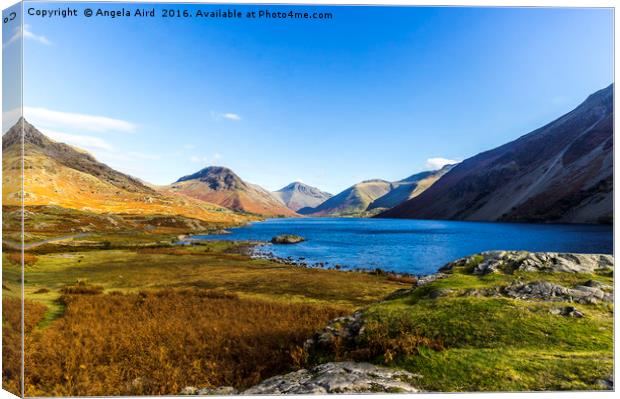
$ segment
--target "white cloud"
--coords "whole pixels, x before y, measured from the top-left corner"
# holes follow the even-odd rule
[[[182,147],[187,150],[195,149],[196,147],[196,145],[191,144],[187,144]]]
[[[229,120],[237,121],[241,120],[241,118],[238,114],[232,113],[225,113],[221,115],[223,116],[222,117]]]
[[[32,107],[24,107],[24,116],[26,120],[37,127],[46,127],[68,129],[76,129],[94,132],[110,132],[133,133],[137,129],[137,125],[127,121],[101,116],[57,111],[44,108]]]
[[[48,40],[45,36],[39,35],[34,34],[30,29],[30,25],[24,25],[23,28],[23,32],[24,38],[29,39],[31,39],[37,41],[42,44],[47,45],[52,45],[52,42]]]
[[[89,149],[95,149],[111,151],[113,150],[113,147],[103,139],[96,137],[80,135],[70,134],[46,129],[42,129],[43,133],[52,139],[56,141],[72,145],[77,147]]]
[[[3,48],[17,41],[22,37],[22,32],[24,38],[36,41],[40,43],[48,46],[53,44],[47,37],[33,33],[30,25],[25,24],[23,27],[23,32],[19,27],[14,30],[14,34],[3,44]]]
[[[206,156],[192,156],[190,157],[190,161],[194,163],[198,163],[204,165],[218,165],[220,160],[224,157],[221,154],[216,152],[210,158]]]
[[[435,157],[433,158],[428,158],[426,161],[426,167],[433,170],[441,169],[442,167],[446,165],[458,163],[460,161],[439,157]]]
[[[22,115],[22,111],[21,108],[8,109],[10,110],[3,111],[2,116],[2,129],[3,133],[7,131],[16,124],[19,119]]]
[[[231,112],[225,113],[220,113],[213,111],[211,111],[211,115],[214,120],[219,121],[223,119],[226,119],[232,121],[239,121],[242,119],[241,116],[235,113],[229,113]]]

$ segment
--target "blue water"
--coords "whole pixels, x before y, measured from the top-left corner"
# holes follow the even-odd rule
[[[271,253],[280,258],[304,259],[310,265],[320,262],[328,262],[325,266],[332,267],[338,264],[345,268],[380,268],[386,270],[416,274],[434,273],[439,267],[457,258],[488,250],[516,250],[612,254],[613,247],[613,231],[611,226],[553,224],[525,224],[388,219],[334,218],[291,218],[287,219],[273,219],[233,229],[229,235],[198,236],[202,239],[213,240],[253,240],[268,241],[274,236],[281,234],[295,234],[307,238],[306,242],[290,245],[265,245],[257,248],[257,252]]]

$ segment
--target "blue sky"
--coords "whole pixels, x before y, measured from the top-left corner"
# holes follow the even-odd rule
[[[131,18],[85,18],[82,9],[101,5],[73,4],[81,16],[64,19],[25,16],[24,64],[24,101],[26,118],[52,137],[85,148],[113,167],[155,184],[167,184],[210,164],[229,166],[244,179],[273,191],[296,179],[334,193],[362,180],[373,178],[396,180],[428,168],[430,158],[460,160],[515,139],[574,108],[589,94],[613,82],[613,15],[611,9],[481,8],[321,7],[335,16],[330,20],[255,20]],[[312,7],[269,6],[269,10],[306,10]],[[186,8],[209,10],[223,7],[202,5]],[[236,7],[240,11],[263,9],[268,6]],[[107,4],[105,9],[121,9],[123,4]],[[136,3],[124,7],[135,10]],[[5,51],[10,48],[5,35]]]

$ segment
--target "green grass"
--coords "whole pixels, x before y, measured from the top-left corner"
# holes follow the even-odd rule
[[[457,392],[470,391],[517,391],[540,390],[588,390],[599,389],[598,380],[609,375],[613,367],[613,358],[608,351],[593,352],[581,351],[577,352],[518,350],[508,348],[503,350],[473,348],[465,349],[458,348],[441,351],[421,350],[419,355],[398,360],[394,365],[405,369],[414,370],[424,376],[418,381],[424,389],[430,391]]]
[[[525,282],[546,280],[566,286],[573,286],[592,279],[613,286],[613,273],[586,274],[517,272],[513,274],[493,273],[482,276],[472,275],[472,264],[453,269],[446,278],[437,280],[398,298],[374,304],[364,311],[364,331],[355,348],[344,351],[335,348],[332,354],[317,353],[317,359],[350,358],[403,368],[422,375],[419,385],[422,389],[432,391],[479,391],[570,390],[601,389],[598,381],[611,375],[613,367],[613,303],[586,305],[564,302],[542,301],[467,295],[471,290],[506,286],[516,281]],[[585,314],[584,318],[575,318],[552,314],[551,309],[571,305]]]
[[[72,253],[61,246],[57,246],[58,251],[51,251],[52,245],[36,254],[36,263],[25,268],[25,298],[44,303],[50,308],[46,319],[50,320],[63,313],[56,300],[60,295],[59,290],[65,286],[80,281],[102,286],[107,291],[118,291],[131,292],[154,289],[171,288],[206,288],[235,293],[243,297],[281,301],[321,302],[346,306],[352,309],[372,303],[407,285],[389,280],[386,276],[374,276],[369,274],[294,267],[265,260],[252,260],[239,252],[248,244],[225,242],[210,242],[203,245],[189,246],[168,246],[149,248],[99,249],[72,247]],[[44,293],[35,293],[42,289],[50,290]]]

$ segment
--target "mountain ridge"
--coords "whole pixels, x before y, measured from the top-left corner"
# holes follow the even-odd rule
[[[587,97],[579,106],[549,123],[510,142],[467,159],[455,167],[421,195],[378,215],[378,217],[469,220],[588,223],[608,222],[612,219],[613,172],[613,84]]]
[[[194,221],[238,224],[247,220],[247,217],[237,215],[219,206],[180,195],[174,195],[154,189],[136,178],[122,173],[97,160],[88,152],[48,138],[35,127],[22,118],[2,136],[3,168],[3,206],[21,206],[22,198],[25,206],[49,206],[103,214],[119,214],[149,216],[181,216],[187,219],[188,227],[199,226]],[[23,185],[24,193],[21,197],[22,161],[24,166]]]

